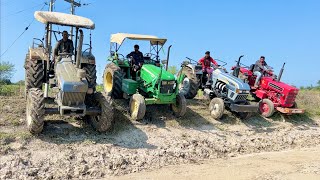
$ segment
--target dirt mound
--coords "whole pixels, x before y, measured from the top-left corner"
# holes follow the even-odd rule
[[[259,116],[254,116],[246,121],[241,121],[228,112],[220,122],[211,118],[206,103],[200,100],[194,100],[188,101],[188,109],[185,118],[175,119],[168,106],[150,106],[147,111],[146,117],[143,121],[137,122],[130,121],[128,114],[127,101],[115,101],[116,107],[116,124],[112,133],[100,134],[94,131],[91,127],[84,123],[69,122],[53,120],[46,123],[43,133],[36,137],[21,138],[21,136],[9,131],[9,127],[1,127],[6,130],[6,136],[15,136],[8,141],[3,141],[0,150],[0,177],[13,179],[36,178],[53,178],[57,179],[76,178],[88,179],[93,178],[103,178],[115,175],[121,175],[146,170],[160,168],[167,165],[198,162],[202,160],[236,156],[240,154],[246,154],[267,151],[276,151],[290,148],[312,146],[320,144],[320,135],[319,120],[305,117],[291,118],[278,115],[273,119],[265,119]]]

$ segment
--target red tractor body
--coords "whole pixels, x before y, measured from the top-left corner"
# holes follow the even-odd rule
[[[275,78],[272,72],[265,72],[261,78],[259,84],[257,88],[254,87],[254,85],[256,78],[252,71],[253,67],[249,69],[244,67],[240,67],[240,78],[245,79],[251,87],[251,92],[253,96],[256,100],[260,100],[259,110],[262,115],[266,117],[271,117],[275,110],[281,111],[279,112],[287,114],[301,113],[305,113],[303,109],[298,109],[295,100],[297,95],[299,91],[297,88],[284,83]],[[282,73],[279,74],[280,78]],[[284,70],[282,69],[281,73]]]

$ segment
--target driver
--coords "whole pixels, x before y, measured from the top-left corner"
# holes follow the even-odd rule
[[[273,69],[269,66],[267,64],[265,60],[265,57],[263,56],[261,56],[259,60],[256,61],[254,68],[254,74],[256,77],[255,83],[254,86],[256,89],[258,86],[258,84],[260,80],[263,73],[264,72],[271,72],[272,70]]]
[[[216,67],[218,67],[218,65],[216,61],[211,57],[210,56],[210,51],[206,51],[205,54],[206,55],[197,62],[202,65],[202,71],[206,73],[210,76],[212,73],[214,69],[212,68],[211,67],[211,63]]]
[[[68,38],[68,33],[67,31],[63,31],[62,34],[63,38],[57,42],[57,43],[54,49],[54,54],[56,57],[60,54],[58,53],[73,53],[74,48],[73,45],[73,41],[69,39]],[[58,62],[60,59],[59,57]]]
[[[134,71],[135,71],[139,70],[142,66],[144,62],[143,55],[143,53],[139,51],[139,45],[135,44],[137,45],[134,45],[134,51],[133,51],[126,56],[128,58],[132,58],[132,63]]]

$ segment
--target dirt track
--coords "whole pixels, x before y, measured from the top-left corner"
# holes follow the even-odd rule
[[[239,155],[270,151],[276,151],[295,148],[315,146],[320,143],[320,119],[311,119],[305,116],[290,118],[276,115],[274,119],[265,119],[256,115],[247,120],[241,121],[228,112],[220,121],[213,120],[207,111],[207,104],[200,100],[194,100],[188,101],[188,111],[185,119],[175,119],[167,106],[154,107],[148,107],[146,118],[140,122],[131,122],[127,116],[126,102],[117,101],[116,125],[113,132],[106,134],[97,134],[91,127],[84,123],[77,123],[72,120],[68,119],[69,123],[64,122],[59,116],[47,116],[48,121],[45,125],[44,132],[37,137],[32,137],[24,130],[23,121],[25,104],[24,99],[8,99],[0,98],[1,107],[0,114],[0,179],[49,178],[57,179],[76,178],[84,179],[93,178],[104,178],[116,175],[120,175],[147,170],[156,169],[170,165],[196,163],[204,160],[238,156]]]

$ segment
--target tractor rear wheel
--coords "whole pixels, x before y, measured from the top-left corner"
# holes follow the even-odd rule
[[[184,115],[186,112],[187,105],[185,96],[181,93],[179,93],[178,95],[177,93],[176,99],[176,103],[171,105],[175,116],[178,117],[184,116]]]
[[[44,82],[45,74],[44,64],[43,61],[31,60],[28,59],[28,57],[26,57],[25,70],[25,92],[27,96],[27,94],[29,89],[32,88],[37,88],[42,89],[42,83]]]
[[[83,66],[83,70],[87,71],[86,72],[86,77],[88,84],[88,88],[92,88],[93,90],[93,94],[96,90],[96,80],[97,78],[96,73],[97,73],[96,69],[96,65],[92,64],[87,64]]]
[[[103,78],[103,82],[104,90],[107,95],[112,97],[115,98],[121,98],[123,97],[122,84],[122,75],[120,69],[117,65],[113,63],[109,63],[106,67],[104,71]]]
[[[180,83],[178,87],[179,87],[179,92],[183,94],[187,99],[192,99],[196,96],[199,89],[199,83],[197,79],[196,75],[191,68],[186,67],[182,67],[184,68],[177,74],[178,78],[183,72],[184,76],[182,82]]]
[[[273,115],[275,111],[273,102],[271,100],[267,99],[262,99],[259,103],[259,111],[262,116],[267,118],[272,116]]]
[[[43,92],[38,88],[33,88],[29,89],[27,96],[26,115],[27,127],[30,133],[34,134],[38,134],[43,130],[44,120],[44,112],[45,114],[44,105],[45,107],[44,102]]]
[[[223,99],[219,98],[213,98],[210,103],[209,106],[210,113],[213,118],[216,119],[220,119],[222,116],[224,112],[225,107]]]
[[[100,132],[104,132],[109,131],[112,129],[114,122],[114,114],[112,101],[111,97],[103,93],[98,92],[94,94],[94,100],[93,98],[94,104],[94,105],[100,107],[101,109],[101,114],[97,116],[88,116],[90,124],[91,124],[96,131]]]
[[[143,96],[139,94],[133,94],[135,95],[131,96],[129,105],[131,118],[134,120],[142,120],[145,115],[146,111],[146,107],[145,100]]]

